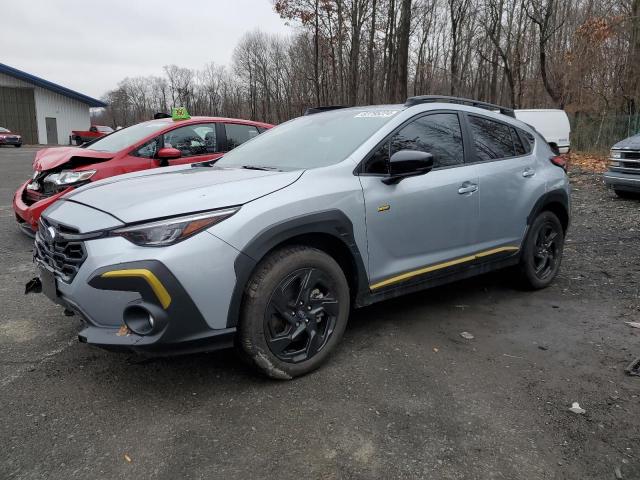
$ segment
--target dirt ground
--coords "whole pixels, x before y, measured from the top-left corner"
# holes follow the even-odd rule
[[[323,369],[292,382],[271,382],[246,369],[231,352],[147,361],[128,355],[110,353],[76,342],[78,323],[39,295],[23,296],[25,282],[34,276],[30,241],[16,230],[10,204],[14,188],[29,175],[34,149],[0,149],[0,428],[0,475],[1,479],[176,478],[539,479],[640,479],[640,378],[626,375],[623,368],[640,354],[640,331],[624,323],[640,320],[640,201],[615,199],[589,161],[572,161],[573,218],[560,275],[550,289],[527,293],[514,288],[510,277],[500,272],[371,306],[354,313],[340,348]],[[579,402],[585,414],[570,413],[571,402]],[[460,336],[463,330],[473,334],[471,341]]]

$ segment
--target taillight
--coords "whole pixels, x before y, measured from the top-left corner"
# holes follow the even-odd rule
[[[550,158],[551,163],[561,168],[566,172],[567,170],[567,162],[565,158],[561,156],[555,156]]]

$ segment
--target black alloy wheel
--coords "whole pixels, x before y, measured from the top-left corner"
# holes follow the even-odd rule
[[[564,229],[558,217],[552,211],[544,211],[537,216],[529,227],[528,233],[522,249],[519,270],[524,288],[537,289],[545,288],[553,281],[559,270],[562,257],[564,242]]]
[[[289,245],[271,252],[258,264],[245,287],[238,327],[237,348],[242,357],[269,377],[286,380],[304,375],[316,369],[326,361],[339,343],[348,322],[351,298],[349,284],[343,270],[336,260],[324,251],[305,245]]]
[[[556,231],[556,225],[551,222],[546,222],[539,230],[537,235],[533,257],[534,270],[537,277],[541,280],[545,280],[550,274],[556,270],[556,265],[558,261],[558,246],[557,242],[559,238],[559,232]]]
[[[296,363],[310,359],[325,347],[334,330],[339,310],[339,302],[334,293],[334,283],[326,273],[317,268],[305,268],[294,272],[282,280],[273,293],[266,308],[264,322],[265,336],[270,350],[279,359],[285,362]]]

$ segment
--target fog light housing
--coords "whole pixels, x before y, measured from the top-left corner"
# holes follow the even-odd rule
[[[142,303],[131,305],[126,307],[123,313],[123,320],[126,326],[134,333],[143,336],[152,334],[162,329],[164,325],[164,316],[163,312],[153,305]]]

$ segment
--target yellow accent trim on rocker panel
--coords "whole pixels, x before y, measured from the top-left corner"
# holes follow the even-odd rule
[[[102,274],[101,277],[106,278],[143,278],[149,285],[160,302],[161,306],[166,310],[169,306],[171,302],[171,297],[166,289],[154,273],[147,269],[127,269],[123,270],[119,270],[109,271]]]
[[[463,263],[469,262],[484,257],[499,253],[511,251],[518,251],[520,247],[506,246],[484,251],[468,256],[459,258],[442,263],[432,265],[389,278],[371,285],[369,289],[373,290],[393,284],[416,276],[434,271]]]

